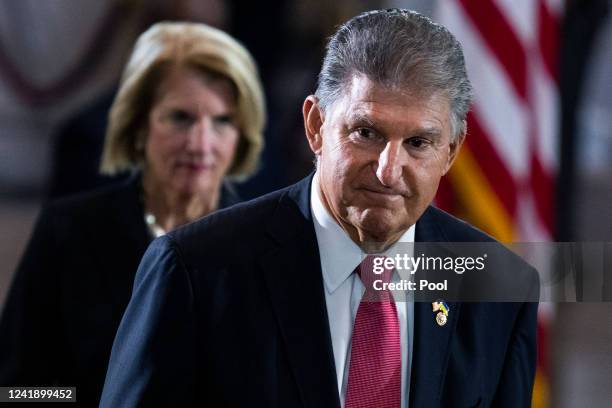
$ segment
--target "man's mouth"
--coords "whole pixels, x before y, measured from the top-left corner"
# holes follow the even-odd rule
[[[362,190],[366,192],[380,195],[393,196],[405,196],[406,194],[402,192],[395,189],[373,188],[369,187],[362,188]]]
[[[396,190],[389,189],[363,188],[362,191],[366,196],[371,198],[375,200],[388,201],[392,201],[401,200],[404,198],[404,194],[401,193]]]

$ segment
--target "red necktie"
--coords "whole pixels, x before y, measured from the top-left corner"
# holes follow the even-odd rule
[[[401,402],[401,366],[400,327],[395,304],[390,291],[375,290],[373,286],[374,281],[390,282],[393,270],[386,269],[380,274],[373,274],[373,268],[376,264],[373,256],[369,256],[355,269],[366,288],[357,311],[353,329],[348,383],[345,404],[345,408],[400,408]]]

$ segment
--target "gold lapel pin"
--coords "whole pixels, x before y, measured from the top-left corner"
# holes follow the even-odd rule
[[[437,313],[435,318],[438,325],[443,327],[447,322],[450,309],[447,303],[441,300],[439,300],[432,303],[432,308],[434,313],[438,312]]]

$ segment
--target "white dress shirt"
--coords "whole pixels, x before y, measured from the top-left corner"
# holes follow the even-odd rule
[[[364,258],[364,252],[350,238],[329,213],[321,201],[319,187],[318,174],[314,175],[311,190],[311,207],[318,246],[325,289],[325,296],[328,315],[341,406],[344,407],[349,374],[351,341],[354,322],[358,307],[365,289],[360,279],[353,272]],[[401,379],[401,407],[408,407],[410,380],[410,372],[412,360],[414,301],[395,300],[400,326],[401,362],[402,366]],[[403,234],[398,242],[407,243],[414,243],[415,226],[413,225]],[[400,271],[393,273],[392,281],[396,282],[403,278],[408,280],[410,275]],[[397,243],[385,251],[385,255],[395,253]],[[406,246],[402,246],[402,254],[407,252]]]

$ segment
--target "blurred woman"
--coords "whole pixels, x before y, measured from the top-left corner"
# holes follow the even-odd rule
[[[126,181],[100,190],[51,203],[42,212],[13,282],[0,324],[0,386],[77,386],[76,398],[82,405],[97,405],[103,384],[114,335],[130,296],[133,280],[139,261],[152,238],[237,201],[228,181],[248,177],[256,169],[262,147],[262,133],[265,115],[263,92],[252,57],[241,45],[225,33],[202,24],[188,23],[159,23],[143,33],[137,42],[123,75],[118,93],[111,109],[101,169],[106,174],[129,171],[134,174]]]

